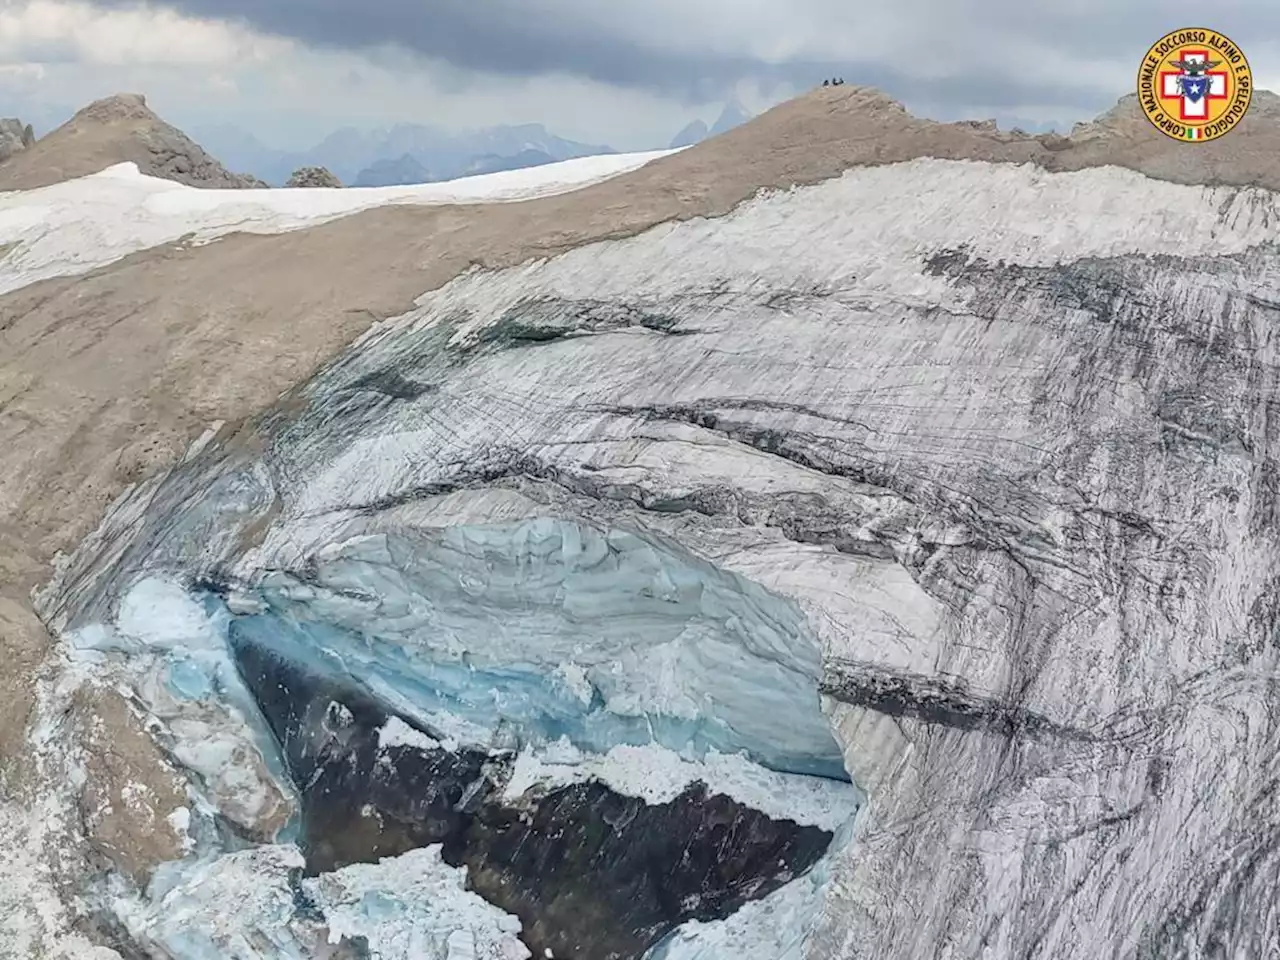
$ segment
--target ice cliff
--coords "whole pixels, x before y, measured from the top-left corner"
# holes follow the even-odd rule
[[[651,957],[657,960],[875,958],[1264,957],[1280,942],[1276,727],[1278,490],[1277,199],[1263,189],[1177,186],[1112,167],[1054,175],[1029,166],[917,159],[755,199],[724,218],[670,224],[501,272],[473,271],[421,299],[412,313],[381,324],[253,424],[213,427],[179,466],[126,494],[41,596],[42,613],[63,632],[73,670],[128,688],[190,784],[189,853],[138,891],[109,870],[86,895],[104,920],[156,956],[210,957],[245,942],[263,957],[306,955],[320,943],[382,957]],[[249,907],[220,913],[231,891]]]

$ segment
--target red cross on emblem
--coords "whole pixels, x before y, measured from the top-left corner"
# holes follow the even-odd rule
[[[1177,98],[1179,102],[1179,120],[1192,122],[1206,120],[1209,115],[1209,100],[1227,100],[1228,73],[1224,70],[1211,70],[1202,75],[1208,79],[1204,95],[1194,100],[1185,94],[1180,79],[1184,75],[1179,70],[1166,70],[1159,73],[1161,95],[1166,98]],[[1204,49],[1182,48],[1173,59],[1189,62],[1204,62],[1210,60],[1210,52]]]

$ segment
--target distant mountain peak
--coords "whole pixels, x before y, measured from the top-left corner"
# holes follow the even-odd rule
[[[479,155],[472,159],[465,172],[469,176],[533,167],[555,162],[555,158],[544,151],[534,148],[527,148],[509,156],[491,154]]]
[[[752,119],[752,114],[745,109],[736,96],[731,96],[724,106],[719,116],[710,129],[709,136],[716,136]]]
[[[753,116],[741,103],[735,95],[731,95],[725,103],[717,119],[710,127],[702,119],[695,119],[684,127],[671,141],[669,145],[672,150],[696,144],[707,138],[721,134],[750,120]]]
[[[696,119],[684,127],[671,141],[669,145],[670,149],[677,149],[695,144],[708,137],[709,129],[706,123],[700,119]]]

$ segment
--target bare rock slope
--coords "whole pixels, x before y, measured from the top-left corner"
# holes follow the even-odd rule
[[[255,177],[231,173],[183,133],[159,118],[147,105],[142,94],[120,94],[94,102],[76,113],[69,121],[28,146],[0,166],[0,190],[31,189],[98,172],[117,163],[134,162],[142,173],[194,186],[217,188],[241,188],[266,186]]]
[[[143,253],[84,277],[43,282],[0,298],[0,435],[7,443],[0,481],[0,653],[8,667],[0,678],[0,729],[11,770],[47,638],[30,610],[29,590],[49,577],[51,558],[84,538],[124,487],[174,463],[209,422],[224,421],[219,443],[256,442],[239,424],[306,379],[377,320],[406,312],[422,292],[438,288],[473,265],[500,268],[558,254],[595,240],[629,237],[661,222],[723,215],[760,191],[828,180],[847,170],[929,157],[1030,165],[1056,173],[1114,164],[1166,181],[1280,189],[1280,98],[1258,93],[1250,114],[1229,138],[1191,148],[1163,137],[1142,120],[1133,97],[1066,137],[1020,135],[978,123],[941,124],[915,118],[876,91],[847,86],[814,91],[728,133],[619,178],[570,194],[511,205],[380,209],[306,231],[278,236],[234,236],[204,248],[167,247]],[[117,118],[64,127],[0,168],[0,187],[32,186],[128,159],[144,119]],[[1066,310],[1075,320],[1103,308],[1089,290],[1114,278],[1085,266],[1077,275],[1049,278],[1078,304]],[[171,791],[170,772],[139,749],[112,776]],[[952,869],[962,916],[979,920],[981,892],[957,856],[938,870]],[[141,874],[152,840],[123,824],[113,828],[111,844]],[[1099,352],[1097,376],[1081,388],[1090,404],[1131,376],[1103,363],[1112,354]],[[1170,436],[1207,435],[1189,420],[1194,399],[1170,395]],[[941,836],[957,824],[929,819],[931,850],[947,851],[972,841],[975,859],[981,835]],[[938,755],[979,750],[946,725],[936,738],[921,741]],[[866,905],[862,933],[888,916],[908,938],[909,918],[878,901]],[[1124,830],[1124,811],[1100,804],[1093,826],[1082,818],[1079,831]],[[1000,932],[1009,944],[1060,934],[1047,907],[1029,934]],[[831,690],[864,705],[874,694],[834,676]],[[1029,298],[1050,281],[1027,267],[1015,295]],[[974,315],[987,324],[1011,321],[995,298]],[[929,857],[896,838],[888,849],[925,864]],[[934,903],[927,918],[942,940],[949,921]],[[1097,522],[1123,525],[1133,517],[1109,507]],[[925,795],[948,777],[924,765]],[[1122,317],[1128,325],[1141,322],[1145,305],[1132,302]],[[954,273],[957,254],[932,265],[939,278]],[[818,351],[795,362],[824,370]],[[1212,355],[1221,345],[1211,329],[1202,347]],[[1015,820],[1021,809],[1012,800],[997,812]],[[1116,340],[1147,335],[1119,324]],[[1100,555],[1092,539],[1075,559]],[[132,722],[127,711],[113,711],[122,729]],[[1048,859],[1035,865],[1039,877],[1055,869]],[[903,352],[931,341],[924,331]],[[1133,537],[1105,525],[1105,536]],[[918,816],[934,817],[946,799]],[[800,247],[778,254],[804,258]],[[867,870],[885,870],[884,856]],[[1046,409],[1058,401],[1036,395]],[[1098,583],[1107,571],[1088,569]]]

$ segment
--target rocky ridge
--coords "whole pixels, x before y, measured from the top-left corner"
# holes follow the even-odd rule
[[[193,141],[152,112],[141,94],[121,94],[96,101],[77,112],[69,121],[27,146],[0,165],[0,190],[25,190],[95,173],[115,164],[132,161],[145,174],[194,186],[227,189],[266,187],[265,183],[252,176],[231,173]]]
[[[406,153],[395,159],[382,159],[359,171],[353,183],[354,186],[363,187],[389,186],[430,182],[433,178],[431,172],[410,154]]]

